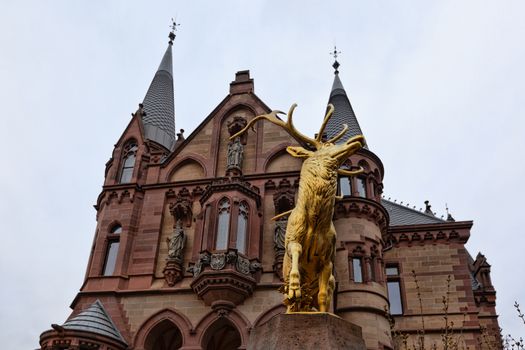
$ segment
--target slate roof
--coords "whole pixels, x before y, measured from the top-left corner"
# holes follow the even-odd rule
[[[116,327],[100,301],[96,300],[94,303],[75,317],[70,319],[63,324],[62,327],[68,330],[76,330],[89,332],[99,334],[126,343],[124,339]]]
[[[384,206],[388,213],[390,218],[390,226],[414,225],[423,224],[430,224],[445,223],[446,221],[429,214],[424,213],[396,203],[389,201],[383,198],[380,203]]]
[[[354,136],[363,134],[360,127],[355,114],[345,90],[340,79],[337,71],[336,71],[328,103],[334,104],[334,111],[333,115],[327,124],[326,128],[327,140],[338,134],[342,129],[342,124],[347,124],[349,128],[345,135],[336,142],[339,143],[343,143],[350,138]],[[365,144],[364,148],[369,149]]]
[[[174,94],[172,68],[172,43],[170,42],[156,73],[150,85],[143,102],[144,110],[147,114],[143,117],[143,121],[145,132],[145,137],[158,143],[172,151],[176,139],[175,134],[174,101]]]

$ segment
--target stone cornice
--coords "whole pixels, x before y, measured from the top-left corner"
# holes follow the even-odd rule
[[[255,200],[257,206],[260,206],[261,201],[259,188],[250,184],[250,183],[241,178],[234,177],[232,178],[220,178],[212,182],[204,191],[200,199],[201,204],[207,201],[213,193],[221,192],[234,191],[238,191],[248,196]]]
[[[351,217],[362,217],[376,223],[384,236],[387,232],[389,220],[388,211],[379,203],[369,199],[359,197],[355,197],[345,197],[342,199],[335,202],[333,220]]]
[[[463,221],[461,222],[449,222],[432,224],[412,225],[389,227],[385,241],[392,246],[396,246],[405,245],[410,246],[416,244],[420,244],[418,245],[452,242],[466,243],[470,236],[470,229],[473,225],[472,221]]]

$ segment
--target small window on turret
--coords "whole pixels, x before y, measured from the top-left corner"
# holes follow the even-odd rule
[[[353,274],[353,281],[356,283],[362,283],[363,281],[362,258],[353,258],[352,260]]]
[[[359,177],[355,180],[357,180],[357,187],[358,195],[361,197],[366,198],[366,179],[362,177]]]
[[[121,164],[122,166],[120,176],[120,183],[129,183],[132,179],[133,173],[136,157],[136,153],[138,149],[137,144],[133,141],[128,142],[124,148],[124,150]]]
[[[351,179],[347,177],[340,177],[339,180],[339,195],[344,197],[347,196],[351,196],[352,192],[351,187]]]
[[[117,224],[112,226],[107,236],[107,244],[106,253],[105,257],[103,270],[102,272],[103,276],[110,276],[114,274],[120,242],[120,235],[122,232],[122,225]]]

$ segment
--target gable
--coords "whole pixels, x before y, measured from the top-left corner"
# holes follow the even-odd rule
[[[228,123],[235,117],[242,117],[248,122],[258,115],[270,112],[269,108],[254,93],[245,93],[227,96],[201,124],[179,145],[162,166],[160,178],[172,182],[181,180],[173,176],[175,168],[182,158],[197,158],[204,169],[196,173],[196,177],[204,174],[208,178],[225,176],[229,138]],[[255,132],[251,130],[247,131],[243,148],[243,175],[264,172],[269,159],[274,158],[277,152],[281,152],[289,145],[296,145],[297,143],[287,132],[280,127],[270,123],[261,121],[254,125]],[[301,162],[292,162],[291,166],[287,163],[288,170],[299,170]],[[291,157],[286,154],[286,159],[290,162]],[[285,164],[284,160],[278,163]]]

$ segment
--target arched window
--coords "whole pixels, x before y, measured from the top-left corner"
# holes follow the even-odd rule
[[[138,147],[137,143],[134,141],[129,141],[124,148],[124,150],[121,164],[122,164],[121,172],[120,177],[120,183],[129,183],[132,178]]]
[[[218,250],[223,250],[227,249],[228,245],[229,232],[230,220],[230,203],[227,198],[223,198],[219,203],[218,208],[218,222],[217,235],[215,247]]]
[[[122,229],[121,225],[117,224],[110,229],[107,238],[107,245],[105,258],[104,262],[103,273],[104,276],[109,276],[113,275],[115,269],[118,252],[119,248],[120,238],[120,234],[122,233]]]
[[[246,240],[248,221],[248,206],[246,202],[241,202],[239,206],[239,210],[237,224],[237,233],[236,246],[239,253],[246,254]]]

